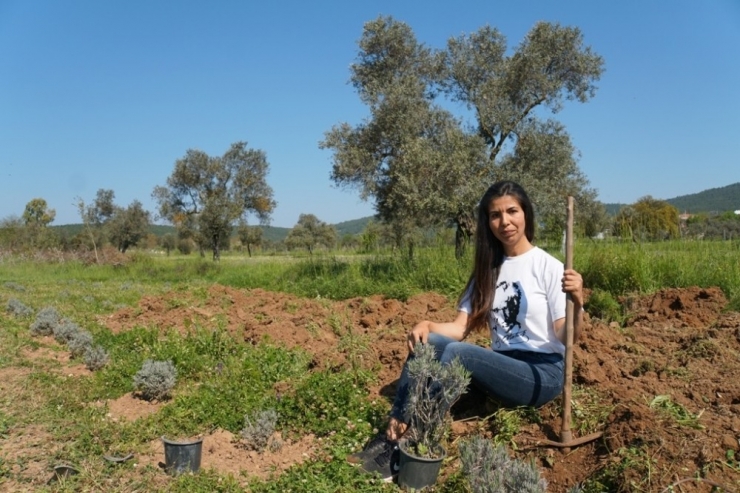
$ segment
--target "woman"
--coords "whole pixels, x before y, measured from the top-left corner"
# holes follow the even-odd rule
[[[563,385],[566,299],[562,292],[569,293],[574,304],[574,341],[579,337],[582,324],[583,291],[581,275],[573,269],[565,270],[561,262],[533,244],[535,219],[532,203],[520,185],[510,181],[500,181],[491,186],[481,199],[479,207],[473,272],[459,301],[456,319],[450,322],[421,321],[408,334],[408,346],[412,353],[415,343],[432,344],[440,361],[444,364],[457,358],[470,373],[473,383],[492,397],[510,406],[540,406],[560,395]],[[390,419],[386,432],[370,442],[363,451],[348,457],[348,461],[363,464],[362,469],[368,472],[378,472],[388,481],[396,473],[390,465],[396,443],[405,433],[407,425],[403,420],[403,412],[408,390],[408,368],[404,367],[398,385],[398,391],[390,413]],[[490,329],[493,347],[485,348],[474,344],[462,342],[471,332]]]

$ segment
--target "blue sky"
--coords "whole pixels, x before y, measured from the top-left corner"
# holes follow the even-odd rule
[[[240,139],[265,152],[271,169],[267,178],[278,204],[271,225],[292,228],[301,213],[310,213],[331,224],[374,214],[372,204],[360,200],[357,191],[336,188],[330,180],[331,153],[317,148],[326,131],[339,122],[360,123],[368,114],[348,81],[364,23],[384,14],[409,24],[420,42],[442,49],[447,39],[490,25],[499,29],[514,48],[538,20],[581,28],[586,43],[606,60],[596,97],[586,104],[570,103],[555,117],[564,123],[580,153],[579,165],[603,202],[631,203],[646,195],[666,199],[740,182],[740,0],[627,0],[566,0],[348,1],[102,1],[0,0],[0,219],[22,214],[26,202],[41,196],[58,213],[54,225],[81,222],[73,204],[77,196],[90,203],[99,188],[114,189],[116,203],[124,207],[136,199],[154,212],[151,192],[156,185],[164,185],[176,161],[192,148],[219,156]]]

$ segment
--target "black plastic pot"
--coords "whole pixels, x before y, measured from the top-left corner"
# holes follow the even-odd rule
[[[176,475],[188,472],[197,472],[200,468],[202,453],[202,438],[186,442],[182,442],[172,441],[162,437],[164,445],[165,457],[165,469],[169,474]]]
[[[399,486],[419,490],[435,484],[440,471],[441,465],[446,455],[446,451],[439,445],[436,450],[438,457],[434,458],[428,458],[415,456],[409,449],[408,451],[405,443],[399,443],[400,457],[398,481]]]

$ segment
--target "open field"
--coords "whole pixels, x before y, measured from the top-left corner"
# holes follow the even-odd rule
[[[86,266],[72,261],[40,262],[13,256],[0,256],[0,491],[238,491],[273,492],[396,491],[398,487],[367,478],[343,461],[382,425],[405,354],[404,339],[409,326],[422,318],[443,319],[454,314],[454,298],[465,281],[468,265],[455,262],[448,250],[423,251],[417,260],[324,258],[298,262],[226,256],[219,266],[190,257],[154,258],[138,254],[127,264]],[[565,453],[536,442],[559,437],[561,404],[558,400],[539,409],[506,410],[470,391],[453,409],[453,422],[447,445],[449,454],[435,492],[466,491],[456,450],[460,442],[477,433],[506,445],[513,456],[535,462],[553,492],[565,492],[578,483],[587,491],[740,491],[739,445],[740,427],[740,329],[738,244],[576,246],[576,265],[594,291],[587,330],[575,350],[573,413],[574,436],[603,431],[603,438]],[[93,372],[52,336],[34,336],[29,328],[43,307],[51,307],[84,329],[110,354],[109,363]],[[173,478],[164,473],[161,437],[204,437],[202,472]],[[133,389],[133,378],[146,359],[173,361],[178,379],[170,399],[146,402]],[[280,450],[250,451],[243,433],[245,418],[270,408],[279,415],[272,443],[282,442]],[[71,464],[80,474],[49,482],[58,464]],[[11,299],[31,309],[26,316],[6,310]],[[118,465],[102,458],[129,454],[134,458]]]

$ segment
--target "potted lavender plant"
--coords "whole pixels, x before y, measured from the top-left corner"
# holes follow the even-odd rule
[[[400,458],[398,482],[401,487],[420,489],[435,484],[443,460],[447,454],[442,444],[448,425],[446,417],[451,407],[465,391],[470,381],[469,372],[456,360],[447,365],[442,365],[435,357],[434,347],[430,345],[417,344],[414,350],[414,357],[408,361],[409,383],[409,394],[404,413],[404,419],[409,425],[408,431],[399,444]]]

